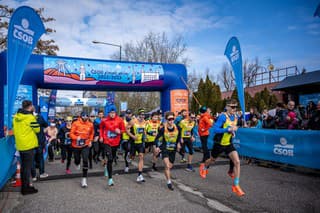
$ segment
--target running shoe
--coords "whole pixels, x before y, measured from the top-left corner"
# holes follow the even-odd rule
[[[109,176],[108,173],[107,167],[105,165],[104,170],[104,176],[107,177]]]
[[[37,181],[37,177],[33,177],[32,179],[33,183],[35,181]]]
[[[108,186],[114,186],[114,183],[112,178],[111,177],[108,181]]]
[[[87,183],[87,178],[82,178],[81,185],[82,188],[86,188],[88,186]]]
[[[129,172],[129,167],[125,167],[124,172],[127,173]]]
[[[80,165],[76,165],[76,170],[80,170],[81,169],[81,165],[79,164]]]
[[[66,174],[71,174],[71,170],[70,169],[66,169]]]
[[[142,175],[139,175],[137,178],[137,182],[145,182],[145,181]]]
[[[167,186],[169,190],[173,191],[174,189],[172,183],[168,183]]]
[[[186,163],[188,161],[184,158],[182,158],[180,162],[181,163]]]
[[[201,177],[201,178],[205,179],[208,172],[206,168],[205,170],[205,166],[204,163],[201,163],[199,169],[199,173]]]
[[[46,173],[42,173],[41,175],[40,173],[40,178],[47,178],[49,175]]]
[[[228,175],[233,179],[235,177],[234,172],[230,171],[228,171]]]
[[[236,185],[232,185],[232,190],[237,196],[241,196],[245,195],[245,194],[239,185],[234,186]]]
[[[195,171],[191,165],[187,167],[186,170],[186,171],[193,172]]]

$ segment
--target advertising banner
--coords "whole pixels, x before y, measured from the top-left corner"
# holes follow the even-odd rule
[[[32,100],[32,86],[28,85],[19,85],[17,92],[17,94],[13,105],[13,109],[11,111],[11,117],[17,112],[20,107],[21,109],[22,101],[25,100]],[[4,117],[5,125],[8,126],[7,123],[8,119],[8,114],[4,114]],[[7,106],[8,107],[7,103],[5,103],[4,108],[5,112],[8,112]],[[5,95],[7,91],[7,86],[5,86],[4,91]]]
[[[171,90],[170,93],[170,98],[171,108],[170,106],[171,111],[175,113],[176,115],[183,109],[188,109],[188,98],[189,98],[188,94],[188,90],[178,89],[176,90]]]
[[[300,166],[317,169],[320,169],[320,131],[290,130],[270,130],[260,129],[240,128],[237,133],[233,141],[235,147],[241,156],[245,156],[250,157],[277,162]]]
[[[236,84],[238,95],[239,100],[242,112],[245,114],[245,100],[244,95],[243,78],[242,61],[242,57],[241,53],[240,44],[237,38],[236,37],[232,37],[228,42],[225,51],[225,55],[228,59],[231,65],[234,72]]]
[[[162,65],[131,63],[109,62],[80,59],[57,58],[53,57],[44,57],[44,82],[47,83],[72,84],[89,85],[102,85],[125,86],[133,86],[137,85],[150,86],[163,86],[163,81],[164,71]]]
[[[18,88],[26,65],[29,60],[31,54],[33,49],[37,43],[38,40],[45,31],[45,28],[39,15],[31,8],[26,6],[23,6],[16,9],[11,17],[8,29],[7,50],[7,86],[8,88],[7,93],[8,101],[7,114],[12,115],[14,108],[13,106],[15,101]],[[10,130],[12,124],[12,117],[8,115],[8,125]]]

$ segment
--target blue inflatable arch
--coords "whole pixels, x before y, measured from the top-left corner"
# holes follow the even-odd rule
[[[171,64],[119,61],[103,60],[80,58],[51,56],[37,55],[31,55],[30,59],[26,67],[20,85],[27,85],[32,88],[32,98],[35,105],[37,104],[37,88],[52,89],[76,90],[111,91],[159,91],[161,94],[161,102],[160,106],[163,111],[172,111],[176,112],[184,108],[188,110],[188,91],[185,82],[187,82],[187,72],[185,66],[181,64]],[[4,88],[6,84],[6,78],[7,72],[6,65],[6,61],[7,54],[4,52],[0,54],[0,68],[1,72],[0,81],[0,113],[1,121],[0,125],[2,131],[4,126],[4,105],[6,101],[4,98]]]

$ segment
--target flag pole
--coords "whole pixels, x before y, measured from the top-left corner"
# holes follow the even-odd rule
[[[183,83],[184,83],[188,90],[192,95],[192,96],[195,100],[199,106],[202,106],[199,101],[189,87],[185,81],[182,76],[180,77]]]

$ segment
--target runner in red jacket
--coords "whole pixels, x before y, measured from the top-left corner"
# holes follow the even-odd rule
[[[108,183],[109,187],[114,185],[112,178],[112,166],[113,160],[116,156],[117,150],[120,144],[121,134],[125,131],[125,127],[124,122],[116,113],[116,108],[114,107],[110,107],[108,115],[105,119],[101,121],[100,126],[100,142],[103,142],[103,149],[107,158],[107,167],[105,167],[105,171],[104,174],[109,178]]]

